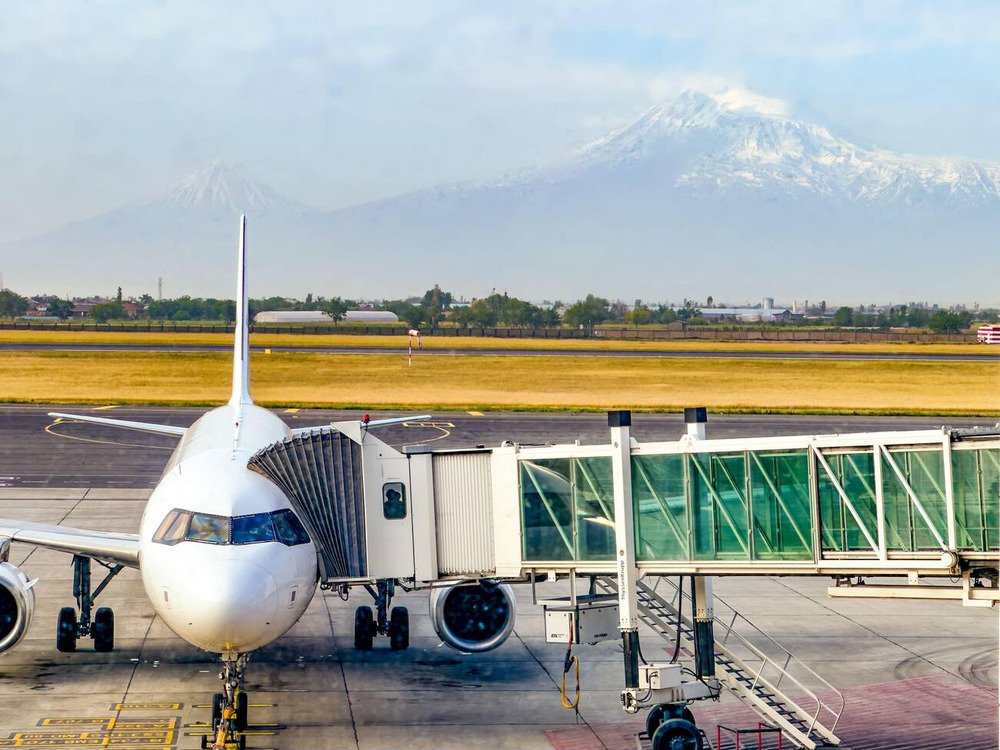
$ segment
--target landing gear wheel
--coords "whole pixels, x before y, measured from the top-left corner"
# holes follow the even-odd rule
[[[58,651],[63,652],[75,652],[77,643],[77,621],[75,608],[70,607],[64,607],[59,611],[57,623],[56,646]]]
[[[362,606],[357,608],[355,613],[354,646],[356,650],[371,650],[373,646],[373,642],[376,629],[373,612],[370,606]]]
[[[703,750],[703,743],[701,734],[694,723],[682,718],[673,718],[663,722],[652,736],[652,750]]]
[[[408,611],[405,607],[397,606],[392,609],[388,629],[391,650],[395,651],[399,651],[407,649],[409,645],[409,624]]]
[[[114,613],[109,607],[101,607],[96,610],[92,630],[92,636],[94,640],[94,647],[96,652],[109,652],[113,651],[114,645]]]
[[[249,705],[247,693],[240,689],[236,694],[235,703],[235,727],[238,732],[245,732],[248,726],[248,709]]]

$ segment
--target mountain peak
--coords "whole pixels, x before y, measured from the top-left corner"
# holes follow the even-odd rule
[[[311,209],[288,198],[267,185],[256,181],[249,177],[241,166],[227,163],[218,158],[213,158],[201,169],[189,175],[155,202],[179,208],[214,212],[262,214],[277,211],[305,212]]]

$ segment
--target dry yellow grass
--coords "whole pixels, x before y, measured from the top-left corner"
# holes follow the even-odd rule
[[[571,349],[598,351],[632,350],[647,351],[694,351],[835,352],[961,354],[991,350],[975,344],[854,343],[820,342],[730,342],[690,340],[666,341],[570,340],[546,339],[512,339],[489,337],[443,337],[425,336],[422,345],[428,349],[465,349],[476,348],[502,350],[519,349],[538,351],[554,351]],[[0,332],[0,343],[66,343],[168,345],[228,345],[232,343],[232,333],[119,333],[115,332],[6,330]],[[308,347],[312,346],[397,349],[407,347],[406,336],[330,334],[251,334],[251,344],[264,347]]]
[[[667,410],[701,403],[718,410],[821,413],[972,414],[996,417],[1000,412],[1000,366],[991,363],[953,362],[664,359],[457,356],[443,359],[415,356],[412,369],[401,355],[328,355],[293,353],[252,356],[252,391],[258,403],[275,406],[296,405],[375,408],[488,410],[492,409]],[[0,357],[0,400],[56,403],[120,403],[217,404],[227,398],[231,364],[225,354],[14,352]]]

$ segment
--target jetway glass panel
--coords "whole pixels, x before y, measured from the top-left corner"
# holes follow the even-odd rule
[[[685,456],[677,454],[637,456],[632,457],[632,487],[634,510],[636,518],[636,554],[638,560],[687,560],[691,558],[689,512],[684,469]]]
[[[615,546],[613,481],[610,457],[567,458],[519,461],[519,470],[523,540],[523,560],[528,561],[561,561],[570,560],[593,561],[613,560]]]
[[[801,452],[745,452],[737,454],[679,454],[634,456],[632,462],[632,486],[637,535],[637,558],[644,561],[669,560],[813,560],[808,453]]]
[[[809,475],[809,455],[805,452],[792,453],[749,453],[749,478],[752,502],[754,560],[790,560],[813,559],[812,522]]]
[[[746,560],[751,558],[749,534],[749,511],[746,460],[744,455],[693,454],[689,456],[694,526],[694,558],[702,560],[733,559]]]
[[[886,543],[887,549],[895,551],[939,550],[942,546],[937,538],[947,539],[947,518],[943,455],[942,450],[896,450],[889,452],[888,457],[882,456],[883,497],[885,505]]]
[[[858,522],[863,524],[869,536],[877,540],[877,511],[874,450],[867,450],[863,452],[824,454],[832,474],[821,465],[818,470],[821,542],[823,550],[840,552],[857,551],[873,552],[872,547]]]
[[[952,451],[957,541],[959,549],[978,551],[996,550],[998,546],[998,507],[1000,503],[1000,449],[958,450]]]

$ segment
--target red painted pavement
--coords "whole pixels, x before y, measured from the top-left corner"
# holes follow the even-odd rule
[[[843,747],[852,750],[944,750],[949,747],[967,750],[997,750],[998,726],[997,693],[953,677],[916,678],[853,688],[843,691],[846,703],[843,715],[837,729]],[[639,718],[622,724],[604,724],[547,731],[548,738],[553,750],[635,750],[635,734],[643,729],[644,712]],[[740,704],[712,704],[708,702],[691,706],[697,720],[715,744],[717,724],[753,728],[757,723],[757,716]],[[763,747],[770,750],[777,747],[777,739],[765,735]],[[743,737],[742,748],[757,748],[756,738]],[[734,748],[732,739],[723,739],[722,750]]]

